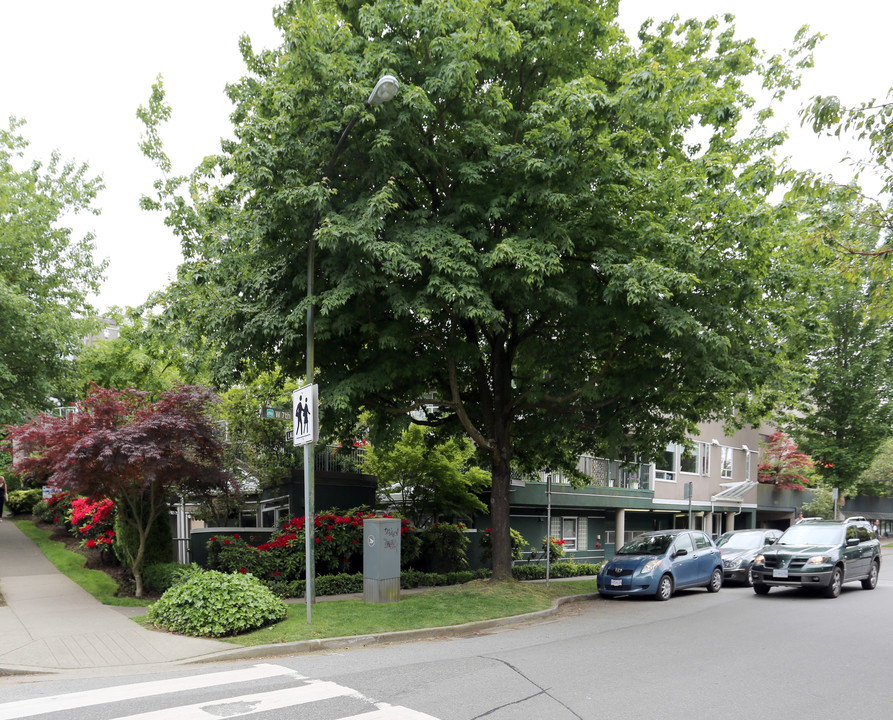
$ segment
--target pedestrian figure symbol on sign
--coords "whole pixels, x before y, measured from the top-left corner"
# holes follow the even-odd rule
[[[304,430],[306,407],[303,401],[303,396],[299,395],[298,403],[295,410],[295,421],[296,425],[295,430],[296,435],[304,435]]]
[[[293,402],[293,444],[297,446],[315,443],[318,438],[318,385],[312,385],[300,388],[294,391],[292,396]]]

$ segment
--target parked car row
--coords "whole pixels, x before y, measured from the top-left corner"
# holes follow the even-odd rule
[[[765,595],[774,587],[818,588],[827,597],[839,597],[843,583],[861,580],[863,589],[874,589],[877,584],[881,561],[880,542],[868,523],[859,518],[841,521],[807,520],[793,525],[783,532],[775,529],[749,529],[726,532],[715,541],[700,530],[680,529],[646,532],[621,547],[612,559],[603,565],[597,577],[598,593],[604,597],[627,595],[649,595],[660,601],[668,600],[678,588],[704,587],[710,592],[718,592],[726,580],[752,587],[757,595]]]

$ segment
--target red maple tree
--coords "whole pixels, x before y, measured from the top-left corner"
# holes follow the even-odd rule
[[[758,467],[758,482],[772,484],[781,489],[802,491],[812,484],[812,473],[815,463],[811,457],[799,450],[798,445],[788,436],[784,432],[776,431],[769,438],[763,450],[762,461]]]
[[[217,398],[210,389],[196,386],[179,386],[156,397],[144,391],[106,389],[92,385],[85,400],[78,407],[78,411],[63,418],[41,415],[27,424],[6,427],[8,441],[14,449],[13,467],[16,472],[51,479],[54,484],[91,498],[112,498],[124,522],[136,531],[139,541],[136,553],[122,543],[127,563],[134,577],[136,597],[142,597],[142,565],[150,528],[163,513],[167,513],[171,499],[177,496],[230,488],[232,480],[222,468],[223,440],[205,411]]]

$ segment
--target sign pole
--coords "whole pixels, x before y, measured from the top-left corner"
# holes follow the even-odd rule
[[[314,448],[318,438],[318,386],[310,384],[294,390],[292,394],[292,441],[295,446],[304,446],[305,565],[306,577],[305,598],[307,609],[307,624],[312,622],[311,606],[315,601],[315,522],[314,473],[315,469]]]

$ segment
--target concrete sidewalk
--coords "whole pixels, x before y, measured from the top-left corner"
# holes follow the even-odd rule
[[[57,570],[30,539],[7,518],[0,525],[0,590],[7,605],[0,607],[0,675],[81,670],[125,670],[133,667],[200,659],[233,648],[232,644],[210,640],[185,637],[146,629],[127,617],[128,608],[105,606]],[[137,608],[138,615],[145,611]]]

